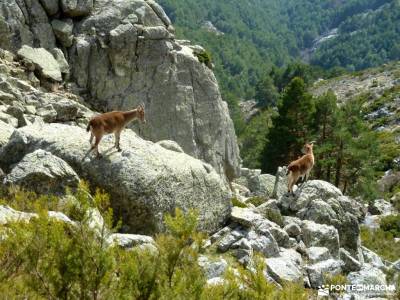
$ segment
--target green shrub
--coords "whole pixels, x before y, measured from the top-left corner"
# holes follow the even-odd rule
[[[206,51],[198,53],[195,53],[200,63],[204,63],[208,68],[212,68],[212,58],[210,53]]]
[[[49,218],[47,212],[47,202],[38,201],[34,211],[39,214],[37,218],[33,218],[28,222],[20,222],[0,225],[0,288],[3,299],[166,299],[308,299],[311,294],[300,284],[284,284],[283,289],[278,289],[264,277],[265,265],[263,258],[255,255],[251,270],[238,267],[238,272],[227,271],[222,285],[214,286],[207,285],[205,277],[197,262],[204,236],[197,231],[197,215],[193,210],[185,214],[180,210],[175,210],[174,215],[165,215],[166,232],[155,236],[156,248],[151,249],[137,247],[129,251],[121,249],[117,246],[110,246],[107,240],[115,228],[111,228],[112,220],[112,211],[109,207],[109,196],[99,190],[91,197],[88,186],[82,183],[76,192],[68,195],[76,200],[65,207],[65,211],[75,220],[74,225]],[[105,225],[100,232],[90,227],[88,210],[95,208],[101,211],[105,220]],[[19,199],[9,199],[11,203],[25,206],[29,204]]]
[[[324,276],[325,278],[325,283],[328,285],[345,285],[347,281],[347,280],[346,276],[342,275],[343,274],[339,274],[333,275],[328,274]]]
[[[279,211],[272,209],[267,209],[264,215],[267,219],[277,224],[282,227],[283,227],[284,224],[282,215],[281,214]]]
[[[380,221],[380,228],[385,231],[388,232],[389,232],[395,237],[400,237],[400,215],[390,215],[383,217]]]
[[[231,201],[232,205],[238,207],[243,208],[247,208],[247,205],[236,198],[235,197],[231,199]]]
[[[399,259],[400,247],[400,243],[396,243],[394,240],[394,237],[392,233],[379,229],[371,231],[365,227],[361,227],[361,240],[363,245],[369,249],[370,249],[387,260],[391,261],[395,261]]]
[[[253,299],[257,300],[274,299],[282,299],[289,300],[296,299],[303,300],[310,299],[311,292],[305,289],[304,288],[302,283],[291,283],[287,282],[283,284],[282,289],[279,289],[274,285],[266,280],[264,275],[265,269],[264,259],[260,255],[256,254],[253,258],[251,266],[252,271],[239,266],[235,275],[231,270],[227,272],[224,278],[225,283],[222,285],[212,286],[208,286],[203,293],[203,299]]]
[[[248,202],[246,203],[250,203],[257,207],[268,201],[268,199],[263,197],[255,196],[256,197],[252,197],[246,201]]]

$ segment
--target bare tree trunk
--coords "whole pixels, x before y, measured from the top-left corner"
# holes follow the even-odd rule
[[[343,146],[343,142],[341,139],[337,157],[336,166],[335,182],[335,186],[338,187],[339,187],[341,179],[341,175],[343,160],[343,150],[344,144]]]

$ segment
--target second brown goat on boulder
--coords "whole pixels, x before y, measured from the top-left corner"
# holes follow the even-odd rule
[[[138,119],[144,123],[146,122],[145,117],[145,107],[141,104],[135,109],[128,111],[114,111],[106,113],[93,117],[89,122],[87,129],[88,132],[91,131],[90,143],[91,145],[91,150],[95,149],[98,157],[101,156],[98,149],[98,146],[102,138],[105,134],[109,134],[114,133],[115,137],[115,146],[119,152],[121,151],[120,144],[120,136],[123,129],[133,120]],[[96,143],[92,144],[94,137]]]
[[[288,193],[293,193],[293,187],[301,176],[303,179],[305,176],[305,181],[307,181],[311,171],[314,165],[313,142],[309,142],[304,147],[305,155],[296,160],[291,162],[288,167]]]

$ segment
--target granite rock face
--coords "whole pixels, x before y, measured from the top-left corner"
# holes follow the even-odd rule
[[[67,187],[74,188],[78,186],[79,182],[79,177],[71,167],[64,161],[48,152],[47,152],[40,149],[26,155],[20,162],[15,165],[5,179],[5,185],[17,185],[28,189],[34,191],[39,194],[47,193],[58,194],[63,193]]]
[[[331,184],[327,182],[319,180],[312,180],[307,182],[297,189],[294,196],[286,194],[280,197],[278,204],[283,214],[296,215],[299,219],[312,221],[316,223],[329,225],[337,230],[340,237],[340,246],[349,251],[353,256],[357,257],[360,253],[360,240],[359,236],[360,230],[359,224],[364,218],[366,212],[362,205],[353,199],[343,195],[341,191]],[[336,253],[340,249],[336,245],[335,249]]]
[[[103,111],[131,109],[140,103],[146,104],[147,125],[133,125],[142,137],[153,141],[172,140],[178,143],[185,153],[205,161],[230,180],[240,173],[240,157],[233,125],[226,103],[222,100],[216,79],[212,71],[205,64],[200,63],[197,56],[200,48],[182,43],[174,38],[174,31],[170,20],[161,7],[155,1],[133,0],[62,0],[56,5],[46,0],[33,0],[19,3],[10,0],[0,4],[0,48],[17,51],[24,45],[34,48],[43,48],[52,53],[58,41],[70,68],[70,79],[75,85],[75,89],[84,95],[93,108]],[[58,82],[62,75],[58,72],[51,77]]]
[[[34,48],[24,45],[18,52],[18,56],[25,62],[34,65],[35,69],[37,69],[41,76],[57,82],[60,82],[62,79],[60,67],[58,63],[51,53],[49,53],[46,49],[42,48]]]
[[[230,193],[227,186],[218,174],[205,163],[186,154],[168,150],[158,145],[140,138],[133,132],[129,130],[124,131],[121,137],[122,152],[117,152],[114,147],[114,140],[112,136],[105,137],[100,145],[100,150],[103,154],[103,159],[97,159],[89,153],[89,134],[80,127],[61,124],[44,124],[26,126],[15,131],[12,135],[8,144],[0,149],[0,164],[7,172],[13,164],[24,161],[24,156],[39,149],[46,151],[68,163],[80,177],[89,181],[92,186],[100,186],[110,194],[115,212],[122,218],[126,231],[138,233],[155,233],[163,230],[163,217],[165,213],[174,211],[175,207],[179,207],[186,211],[192,207],[198,211],[200,228],[206,231],[216,231],[223,222],[228,218],[230,211]]]

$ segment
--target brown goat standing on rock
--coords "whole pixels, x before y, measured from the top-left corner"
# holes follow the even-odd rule
[[[123,129],[132,121],[136,119],[142,120],[140,121],[146,124],[145,115],[145,109],[144,105],[139,105],[137,108],[129,111],[114,111],[106,113],[93,117],[89,122],[87,128],[87,132],[91,131],[90,143],[91,145],[91,150],[96,149],[97,157],[101,157],[101,156],[98,150],[98,146],[102,138],[106,134],[115,133],[115,146],[119,152],[121,151],[120,144],[120,136]],[[92,144],[94,137],[96,143]]]
[[[314,164],[313,145],[314,142],[311,142],[304,145],[305,155],[296,160],[291,162],[288,167],[289,176],[288,177],[288,193],[293,193],[293,187],[301,176],[303,180],[305,175],[305,181],[307,181]]]

